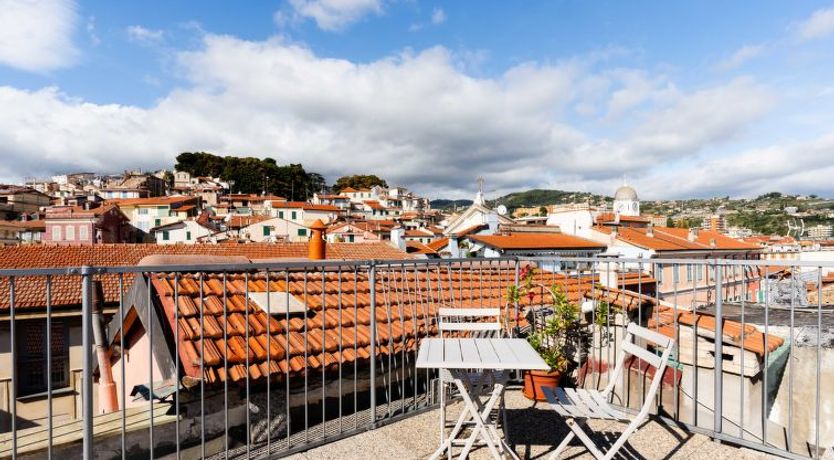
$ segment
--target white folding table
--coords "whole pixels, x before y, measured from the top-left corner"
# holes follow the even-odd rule
[[[460,459],[466,458],[478,437],[486,444],[494,458],[502,458],[503,454],[519,459],[498,433],[496,426],[488,420],[490,413],[500,398],[504,388],[503,384],[496,382],[486,403],[482,402],[479,394],[469,376],[470,371],[479,371],[488,374],[496,370],[548,370],[549,367],[525,339],[495,338],[428,338],[423,340],[418,352],[416,368],[425,368],[447,369],[451,374],[464,402],[464,407],[453,430],[431,457],[433,460],[438,458],[447,450],[451,451],[453,443],[462,430],[464,424],[468,419],[474,422],[475,426],[464,446]],[[485,375],[478,382],[479,387],[489,376]]]

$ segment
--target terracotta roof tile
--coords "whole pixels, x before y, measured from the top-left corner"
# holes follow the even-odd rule
[[[148,255],[188,255],[243,256],[255,261],[262,259],[306,259],[308,254],[307,243],[247,243],[243,244],[205,244],[183,245],[129,244],[105,244],[89,246],[72,246],[40,245],[0,247],[0,268],[9,269],[80,267],[84,265],[99,266],[133,266]],[[388,244],[387,243],[336,243],[328,244],[327,253],[329,258],[338,260],[405,259],[414,257]],[[18,308],[43,308],[45,304],[45,276],[20,276],[15,279],[15,300]],[[52,278],[52,303],[54,307],[76,307],[80,305],[81,293],[79,277],[72,275],[57,275]],[[94,276],[102,282],[106,302],[116,302],[118,298],[119,276],[114,274]],[[4,278],[0,284],[0,310],[9,307],[9,281]],[[128,289],[133,280],[133,275],[127,273],[124,278],[124,289]],[[183,280],[184,288],[194,288],[193,281]]]
[[[470,235],[469,238],[476,241],[501,250],[512,250],[535,249],[545,250],[550,249],[604,249],[606,245],[595,241],[566,234],[558,233],[517,233],[508,235]]]

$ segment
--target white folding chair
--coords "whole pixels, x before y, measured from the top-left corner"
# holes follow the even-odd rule
[[[674,340],[656,332],[632,323],[627,327],[627,333],[622,343],[616,367],[607,385],[602,391],[581,389],[561,388],[543,388],[551,408],[564,417],[571,431],[558,446],[549,459],[556,459],[574,437],[578,437],[587,448],[597,459],[612,459],[630,436],[647,418],[655,395],[660,386],[667,363],[674,345]],[[614,388],[622,374],[627,355],[636,357],[655,368],[655,372],[643,405],[638,414],[632,416],[611,405]],[[580,421],[586,428],[588,419],[602,419],[629,423],[626,429],[604,454],[580,425]],[[656,347],[665,349],[660,356],[631,341],[635,337],[654,343]]]
[[[503,337],[503,331],[500,320],[501,316],[501,308],[455,308],[441,307],[438,311],[438,325],[441,338],[448,338],[450,334],[456,333],[466,337]],[[468,373],[468,377],[473,386],[479,389],[479,393],[490,392],[495,383],[506,384],[509,378],[508,371],[494,371],[487,373],[475,371]],[[446,369],[440,369],[439,373],[440,387],[440,399],[441,423],[440,427],[441,445],[445,440],[445,431],[447,427],[446,412],[446,395],[448,387],[453,386],[454,379],[450,371]],[[502,424],[506,432],[506,414],[503,393],[498,408]]]

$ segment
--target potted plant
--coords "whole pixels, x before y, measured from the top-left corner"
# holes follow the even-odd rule
[[[524,382],[523,393],[527,398],[537,401],[546,400],[541,387],[558,387],[563,375],[571,364],[572,358],[581,352],[586,341],[587,332],[580,322],[579,309],[569,302],[565,293],[556,285],[548,287],[533,282],[534,268],[525,267],[521,273],[521,283],[508,289],[508,301],[517,302],[526,297],[531,304],[537,291],[548,294],[552,301],[547,305],[542,305],[537,312],[532,308],[529,317],[532,328],[526,339],[548,365],[550,369],[546,371],[525,371],[523,378]],[[544,309],[553,311],[544,314]]]

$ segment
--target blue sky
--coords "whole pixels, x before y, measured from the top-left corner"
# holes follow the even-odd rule
[[[0,141],[0,180],[11,181],[80,169],[114,172],[126,168],[168,168],[179,151],[209,150],[217,153],[275,157],[281,162],[298,162],[333,179],[342,174],[373,172],[432,196],[470,196],[476,176],[482,175],[495,194],[530,187],[549,187],[610,193],[626,175],[645,198],[724,195],[749,196],[772,190],[834,196],[834,185],[827,179],[834,169],[834,2],[668,2],[654,1],[428,2],[416,0],[291,0],[284,2],[122,2],[55,0],[0,0]]]

